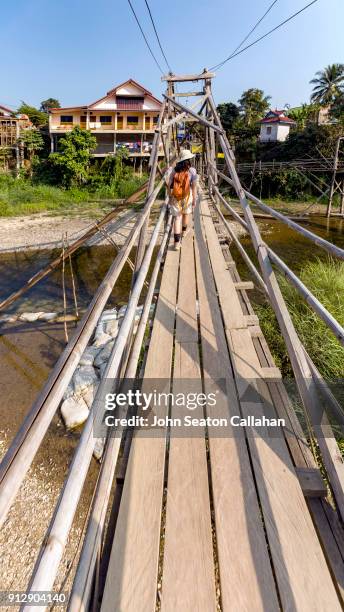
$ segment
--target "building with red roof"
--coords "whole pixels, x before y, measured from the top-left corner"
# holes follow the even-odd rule
[[[287,116],[285,110],[276,110],[270,110],[261,122],[260,134],[259,138],[260,142],[281,142],[285,141],[289,134],[291,128],[297,124]]]

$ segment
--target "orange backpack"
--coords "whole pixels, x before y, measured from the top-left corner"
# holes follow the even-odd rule
[[[173,197],[178,201],[182,200],[189,197],[190,193],[190,175],[189,170],[183,170],[175,173],[173,180],[172,193]]]

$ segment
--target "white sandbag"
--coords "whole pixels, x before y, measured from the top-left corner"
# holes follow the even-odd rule
[[[104,323],[104,329],[105,333],[109,334],[113,339],[117,336],[119,327],[119,323],[118,319],[111,319],[113,320],[109,320]]]
[[[109,334],[102,332],[99,336],[95,336],[95,341],[94,339],[93,346],[96,347],[100,347],[105,345],[110,341],[112,340],[111,336]]]
[[[94,361],[94,366],[98,367],[99,368],[103,363],[107,363],[110,357],[114,344],[114,340],[111,340],[111,341],[107,343],[103,349],[99,352]]]
[[[91,366],[80,366],[75,372],[73,379],[73,383],[74,393],[77,395],[82,394],[88,387],[92,385],[98,381],[98,377],[95,369]]]
[[[127,309],[127,305],[124,305],[119,309],[118,314],[118,318],[123,318],[125,314]]]
[[[73,429],[83,424],[87,420],[89,412],[88,406],[82,397],[72,396],[65,400],[64,400],[61,406],[61,413],[65,424],[67,429]]]
[[[46,321],[52,321],[58,318],[58,313],[49,312],[51,313],[49,313],[41,313],[39,317],[38,316],[39,320]]]
[[[105,438],[99,438],[97,439],[96,440],[95,445],[93,453],[94,457],[99,461],[100,461],[102,457],[104,452],[105,442]]]
[[[104,322],[113,320],[118,318],[117,317],[118,313],[116,308],[111,309],[105,310],[104,310],[101,316],[101,320],[104,321]]]
[[[85,350],[82,356],[81,357],[79,364],[81,366],[92,366],[95,358],[100,349],[98,347],[90,346],[85,349]]]
[[[0,322],[3,323],[9,323],[14,322],[18,319],[18,315],[13,315],[5,314],[0,317]]]
[[[82,394],[83,399],[86,403],[89,409],[91,409],[94,400],[98,387],[98,383],[94,383],[94,384],[89,386]]]
[[[44,313],[45,312],[41,312],[33,313],[25,312],[20,314],[19,319],[20,321],[31,322],[37,321]]]
[[[64,400],[74,395],[74,388],[72,380],[68,385],[68,386],[63,395],[63,398]]]

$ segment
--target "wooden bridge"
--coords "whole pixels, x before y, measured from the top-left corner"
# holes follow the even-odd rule
[[[216,391],[217,414],[229,423],[221,433],[205,423],[196,436],[174,435],[173,427],[161,425],[159,435],[149,436],[143,427],[107,438],[68,604],[70,611],[93,610],[124,612],[241,610],[332,611],[344,609],[344,464],[329,420],[343,426],[343,411],[298,338],[273,270],[278,267],[344,345],[344,329],[262,239],[248,201],[257,199],[242,189],[235,167],[235,160],[219,120],[211,93],[211,73],[166,78],[168,87],[155,136],[145,203],[130,233],[3,460],[0,475],[0,518],[2,525],[32,463],[69,382],[135,242],[139,241],[128,307],[88,419],[84,427],[28,585],[31,592],[52,590],[75,517],[95,447],[94,421],[103,417],[102,389],[112,379],[141,379],[143,389],[149,380],[165,380],[172,391],[177,391],[183,378],[193,381],[195,392]],[[180,119],[190,123],[203,143],[203,152],[197,160],[200,177],[200,200],[194,214],[192,231],[184,238],[180,252],[172,249],[171,218],[165,203],[148,239],[149,213],[164,183],[164,169],[158,166],[157,149],[162,140],[168,167],[179,152],[175,128]],[[231,253],[231,244],[236,244],[256,284],[265,292],[275,313],[288,351],[304,412],[306,430],[302,428],[248,298],[254,283],[241,280]],[[253,242],[260,269],[249,258],[222,212],[224,206],[245,228]],[[198,112],[176,100],[175,83],[202,82]],[[344,260],[344,251],[280,215],[280,219],[334,256]],[[221,180],[230,184],[240,201],[245,218],[241,218],[221,194]],[[143,365],[140,360],[153,297],[159,288],[149,341]],[[133,321],[145,281],[150,281],[137,331],[133,336]],[[250,425],[249,417],[265,418],[282,420],[278,427]],[[216,169],[216,147],[224,152],[228,174]],[[208,405],[195,409],[195,419],[212,416]],[[172,419],[181,413],[173,404],[165,413]],[[246,419],[247,426],[235,427],[239,419]],[[27,603],[22,609],[37,609]],[[119,415],[127,416],[127,405]]]

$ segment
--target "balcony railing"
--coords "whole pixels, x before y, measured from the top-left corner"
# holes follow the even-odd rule
[[[114,144],[112,143],[101,143],[97,145],[97,147],[93,150],[93,154],[103,154],[114,153]]]
[[[125,125],[121,124],[117,124],[117,128],[114,123],[98,123],[90,122],[89,126],[89,130],[93,132],[97,132],[109,130],[110,131],[114,131],[129,132],[133,131],[140,132],[145,132],[154,131],[155,126],[150,124],[146,124],[144,128],[143,123]],[[83,129],[87,129],[86,123],[82,122],[80,124],[75,122],[76,123],[70,123],[52,124],[51,127],[52,130],[68,130],[72,129],[76,126],[79,126]]]

